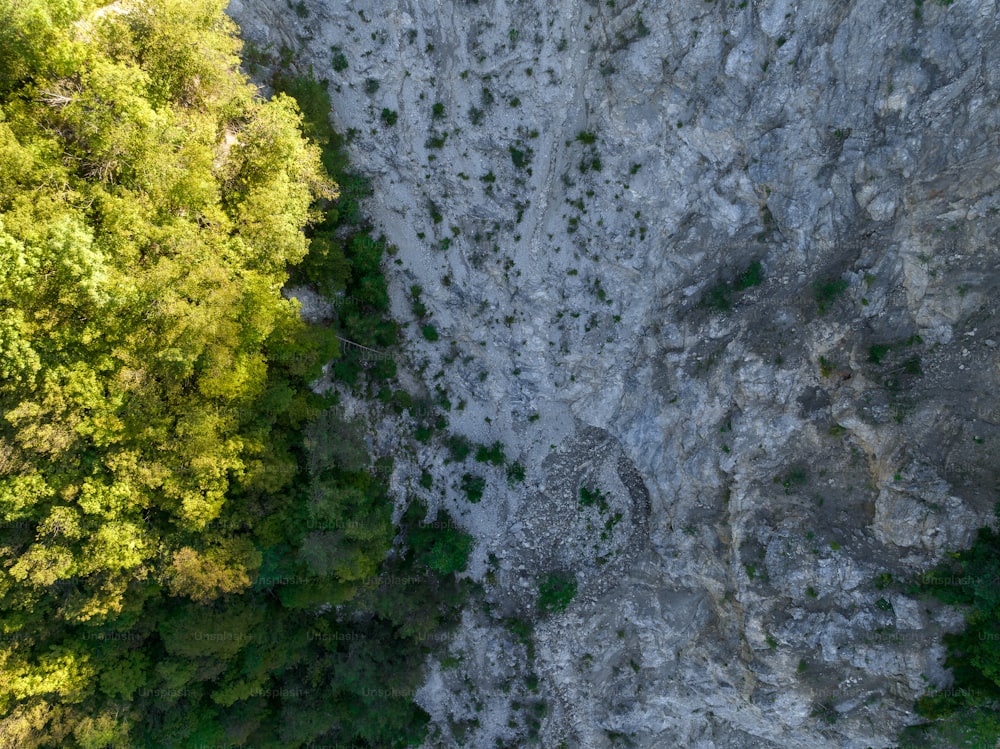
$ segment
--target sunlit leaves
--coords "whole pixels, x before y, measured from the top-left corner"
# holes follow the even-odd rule
[[[8,315],[0,319],[0,390],[18,387],[29,389],[41,367],[41,361],[30,340],[30,328],[26,322],[23,313],[19,310],[14,310]]]
[[[173,594],[188,597],[200,603],[206,603],[224,594],[241,592],[250,586],[252,573],[260,566],[261,556],[250,541],[235,539],[225,539],[216,545],[200,551],[186,546],[173,553],[170,568],[167,573],[168,584]]]
[[[8,670],[9,681],[0,690],[19,699],[37,696],[57,695],[65,702],[77,702],[83,699],[89,689],[94,673],[86,656],[65,648],[55,648],[47,653],[40,655],[36,663],[22,661],[17,668]]]
[[[368,189],[359,177],[336,206],[316,148],[301,138],[298,106],[288,97],[262,102],[236,70],[238,44],[217,0],[0,0],[0,614],[0,658],[0,746],[165,747],[231,743],[277,747],[315,738],[332,729],[388,747],[418,734],[425,717],[405,699],[357,700],[388,673],[403,673],[412,687],[418,682],[422,646],[396,637],[424,637],[458,601],[460,585],[437,577],[464,569],[470,544],[464,533],[415,532],[400,562],[416,583],[381,591],[377,577],[395,535],[386,483],[372,473],[362,427],[345,423],[309,385],[339,352],[338,333],[379,348],[392,344],[397,332],[376,314],[389,306],[381,265],[385,242],[339,232]],[[354,297],[335,327],[303,325],[296,302],[281,297],[289,269],[307,253],[306,226],[313,208],[327,213],[306,278]],[[309,642],[305,633],[339,625],[329,606],[362,604],[378,639],[357,648]],[[327,96],[314,96],[308,104],[312,131],[332,147]],[[267,689],[306,684],[308,697],[270,698]],[[347,166],[330,148],[325,163]]]
[[[19,518],[28,517],[35,506],[53,496],[54,492],[42,475],[36,472],[23,474],[0,476],[0,516],[9,521],[13,521]]]
[[[48,587],[60,580],[68,579],[76,572],[74,557],[70,549],[66,546],[58,544],[36,543],[30,546],[9,569],[11,576],[15,579],[36,587]]]

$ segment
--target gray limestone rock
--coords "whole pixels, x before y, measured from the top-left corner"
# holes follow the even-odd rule
[[[463,660],[446,670],[433,659],[418,699],[434,720],[427,746],[523,746],[532,728],[512,703],[543,697],[549,704],[538,729],[544,747],[733,747],[889,747],[925,686],[947,684],[940,635],[961,622],[933,603],[915,601],[898,583],[927,568],[990,518],[1000,440],[997,239],[1000,222],[1000,11],[997,0],[959,0],[952,4],[846,0],[538,2],[531,0],[304,0],[305,18],[282,0],[233,0],[229,11],[257,46],[294,49],[299,69],[329,80],[336,126],[352,133],[352,156],[376,189],[368,208],[377,229],[398,247],[398,263],[387,266],[396,315],[410,320],[406,289],[419,282],[442,340],[428,343],[413,323],[406,328],[408,356],[467,406],[450,414],[451,428],[486,444],[500,439],[527,470],[526,483],[509,488],[498,472],[480,505],[467,505],[454,487],[443,501],[478,538],[470,574],[483,581],[492,612],[470,611],[447,651]],[[567,611],[536,623],[534,659],[498,617],[530,615],[540,575],[555,568],[575,572],[580,590]],[[435,485],[454,485],[453,468],[422,447],[392,478],[401,500],[417,488],[418,464],[435,472]],[[600,488],[608,509],[578,506],[580,486]],[[384,423],[382,450],[403,439]],[[348,68],[333,70],[333,46],[346,56]],[[383,108],[399,114],[391,127],[381,119]]]

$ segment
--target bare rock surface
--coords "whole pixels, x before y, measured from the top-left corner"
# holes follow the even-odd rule
[[[948,684],[940,635],[961,624],[953,612],[907,595],[903,584],[987,523],[995,496],[1000,425],[998,231],[1000,224],[1000,10],[997,0],[958,0],[952,4],[846,0],[538,2],[534,0],[302,0],[233,0],[229,11],[258,48],[293,49],[299,68],[330,81],[335,125],[352,135],[352,158],[375,184],[368,212],[399,253],[387,268],[398,319],[412,319],[407,289],[419,283],[441,340],[426,342],[415,322],[406,331],[411,368],[465,407],[450,412],[451,429],[487,445],[498,439],[527,468],[526,482],[509,484],[497,468],[479,505],[464,501],[454,466],[420,444],[392,478],[402,500],[408,492],[449,508],[478,539],[470,574],[483,583],[489,605],[471,610],[417,697],[434,720],[427,746],[523,746],[534,736],[546,747],[803,747],[889,747],[900,727],[915,722],[912,701],[928,687]],[[532,618],[539,580],[551,570],[576,574],[578,595],[564,613],[538,619],[528,640],[509,631],[509,621]],[[385,424],[384,450],[407,441],[399,427]],[[421,468],[431,471],[444,496],[417,486]],[[580,505],[579,489],[600,491],[604,504]]]

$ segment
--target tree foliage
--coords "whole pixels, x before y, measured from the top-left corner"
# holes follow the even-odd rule
[[[399,746],[419,741],[426,716],[410,700],[426,649],[420,640],[460,604],[462,587],[450,573],[464,568],[469,542],[460,536],[414,537],[418,553],[385,562],[394,534],[386,483],[371,472],[363,438],[309,388],[325,363],[338,356],[338,332],[374,347],[395,342],[380,264],[386,245],[361,232],[344,240],[336,230],[356,215],[366,184],[354,176],[341,198],[328,172],[340,180],[347,168],[328,122],[329,99],[306,100],[307,123],[291,95],[261,100],[237,69],[239,45],[221,0],[0,0],[0,747],[183,747],[218,744],[295,748],[320,737],[365,746]],[[334,327],[306,326],[281,289],[300,262],[307,279],[331,292],[349,290],[353,300]],[[410,586],[380,585],[378,573],[395,565],[416,581]],[[304,95],[313,86],[290,78]],[[375,375],[393,375],[385,362]]]
[[[918,590],[932,594],[945,603],[963,607],[966,613],[966,626],[963,631],[944,635],[949,654],[944,664],[954,671],[954,684],[950,688],[922,696],[917,703],[917,712],[933,721],[903,735],[914,746],[982,746],[994,744],[1000,737],[1000,720],[996,716],[1000,703],[1000,567],[1000,533],[985,527],[980,530],[971,549],[951,554],[949,560],[934,570],[922,576]],[[996,509],[1000,516],[1000,503]]]

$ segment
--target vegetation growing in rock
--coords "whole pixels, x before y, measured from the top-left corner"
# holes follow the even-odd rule
[[[511,483],[524,481],[526,474],[524,466],[519,462],[515,461],[510,464],[507,469],[508,482]]]
[[[1000,702],[1000,585],[1000,534],[989,528],[980,528],[972,548],[951,555],[949,560],[922,577],[915,592],[931,594],[944,603],[965,607],[966,611],[966,626],[962,632],[944,635],[949,654],[944,664],[954,673],[954,684],[947,689],[922,696],[916,704],[918,713],[932,722],[906,731],[902,736],[905,746],[993,746],[1000,737],[1000,714],[996,711]],[[995,512],[1000,518],[1000,503]]]
[[[537,604],[539,611],[545,614],[560,613],[566,609],[575,596],[577,588],[576,577],[570,573],[554,572],[548,574],[540,583]]]
[[[404,524],[410,528],[407,538],[416,560],[441,575],[465,571],[473,542],[472,537],[458,529],[448,514],[443,512],[435,519],[425,523],[423,519],[427,512],[427,507],[419,502],[412,502],[404,517]]]
[[[707,290],[702,298],[701,304],[710,308],[722,311],[727,311],[731,309],[733,304],[733,297],[737,294],[759,285],[763,282],[763,267],[759,261],[755,261],[739,272],[733,282],[728,282],[721,280]]]
[[[486,463],[499,466],[504,464],[506,460],[503,443],[499,442],[494,442],[492,446],[488,447],[484,445],[480,445],[476,450],[475,459],[477,462]]]
[[[847,281],[839,278],[831,279],[819,279],[813,282],[812,287],[819,314],[823,314],[834,301],[847,290],[848,286]]]
[[[461,488],[470,503],[478,503],[482,499],[485,489],[486,483],[485,478],[468,473],[462,475],[461,484]]]
[[[445,445],[449,451],[450,459],[455,462],[461,462],[465,460],[471,452],[472,448],[471,442],[465,437],[461,435],[454,434],[445,439]]]

